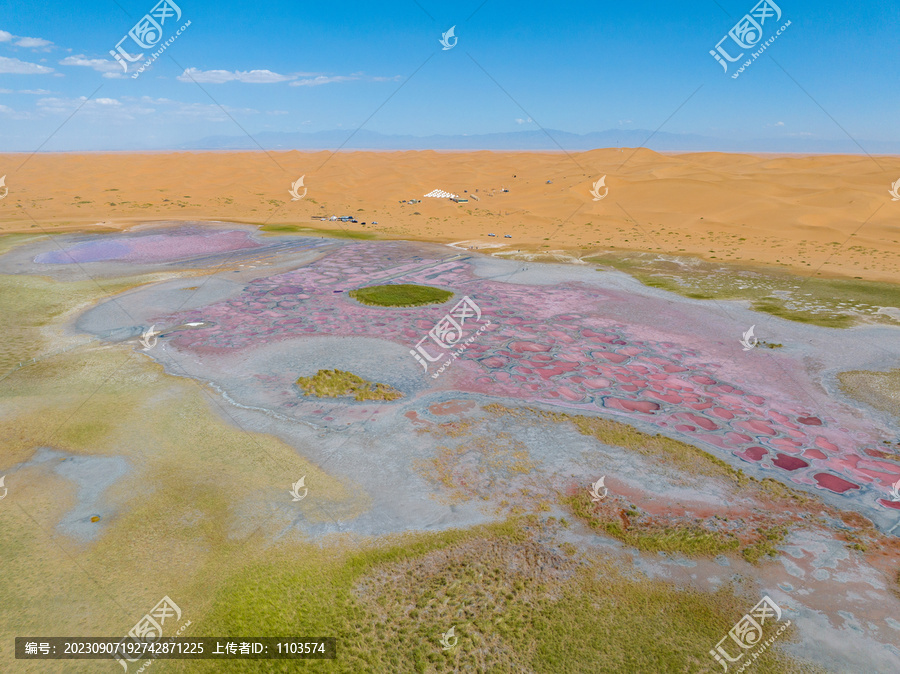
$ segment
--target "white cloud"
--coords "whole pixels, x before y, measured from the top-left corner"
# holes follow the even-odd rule
[[[518,124],[524,124],[529,123],[534,121],[530,117],[526,119],[518,118],[514,121]]]
[[[358,80],[360,78],[356,76],[328,76],[320,75],[314,78],[309,78],[292,81],[289,86],[316,86],[334,83]]]
[[[206,71],[192,67],[187,69],[177,77],[178,81],[189,83],[210,83],[217,84],[229,82],[236,82],[258,84],[289,82],[289,86],[315,86],[366,79],[379,82],[400,80],[402,76],[364,78],[360,72],[349,75],[328,76],[318,73],[299,72],[288,75],[274,72],[266,69],[245,71],[211,70]]]
[[[119,78],[124,77],[121,67],[117,62],[107,59],[88,59],[85,55],[66,56],[58,64],[68,66],[77,66],[88,67],[102,73],[105,78]]]
[[[25,94],[46,95],[52,93],[51,91],[42,89],[38,89],[30,90],[32,89],[18,90],[13,90],[2,88],[0,90],[0,94]]]
[[[197,68],[188,68],[175,79],[184,82],[209,83],[223,83],[233,81],[245,83],[275,83],[294,80],[296,76],[283,75],[266,69],[261,70],[241,71],[213,70],[203,71]]]
[[[111,98],[100,98],[87,100],[84,96],[76,98],[67,98],[53,97],[38,99],[36,106],[39,113],[50,115],[57,115],[70,114],[77,110],[79,115],[85,115],[96,118],[102,118],[106,121],[112,122],[126,120],[133,120],[140,116],[144,116],[156,112],[155,108],[134,104],[124,104],[119,100]]]
[[[93,106],[94,111],[112,114],[118,110],[129,115],[155,113],[160,113],[167,118],[179,117],[195,121],[222,122],[231,121],[229,115],[239,116],[259,114],[258,110],[250,108],[235,108],[228,106],[223,106],[224,110],[216,104],[202,103],[188,103],[166,98],[156,98],[144,95],[139,97],[123,96],[119,99],[96,99]],[[105,110],[99,109],[103,105],[107,106]],[[75,102],[81,102],[83,98]]]
[[[140,102],[153,105],[173,103],[176,102],[166,98],[155,98],[145,95],[140,97],[126,96],[121,97],[122,100],[128,102]]]
[[[785,126],[784,122],[780,121],[776,123],[775,126],[780,127],[781,127]]]
[[[42,38],[28,37],[20,37],[15,43],[16,46],[25,48],[38,49],[47,48],[54,44],[50,41]]]
[[[10,42],[15,40],[14,45],[18,47],[38,50],[49,51],[52,46],[54,42],[41,38],[22,36],[17,36],[12,34],[7,31],[0,30],[0,42]]]
[[[23,111],[18,111],[5,105],[0,104],[0,114],[16,120],[32,119],[36,117],[32,113]]]
[[[171,108],[166,111],[167,115],[212,122],[222,122],[231,121],[231,116],[241,116],[254,114],[258,114],[260,111],[249,108],[235,108],[228,106],[220,106],[212,104],[172,102],[175,104]]]
[[[0,73],[7,74],[48,74],[54,72],[53,68],[42,66],[38,64],[22,61],[16,58],[4,57],[0,57]]]

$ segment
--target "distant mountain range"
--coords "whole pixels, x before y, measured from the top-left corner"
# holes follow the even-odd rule
[[[616,147],[644,147],[661,152],[704,152],[709,151],[757,153],[864,154],[859,145],[869,154],[900,154],[900,142],[860,140],[858,145],[849,139],[769,138],[742,141],[686,134],[660,132],[656,133],[646,130],[611,130],[581,134],[555,130],[532,130],[472,135],[433,135],[429,136],[391,135],[361,129],[352,135],[350,130],[332,130],[312,133],[265,131],[252,136],[209,136],[176,148],[180,150],[258,150],[260,146],[267,150],[439,150],[576,151]]]

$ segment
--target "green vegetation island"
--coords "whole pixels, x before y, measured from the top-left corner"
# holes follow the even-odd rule
[[[324,370],[319,370],[313,377],[301,377],[297,379],[296,383],[306,394],[318,397],[337,397],[351,395],[358,401],[372,400],[387,401],[394,400],[402,397],[402,393],[388,385],[379,383],[371,383],[349,372],[338,370]]]
[[[452,292],[438,288],[409,284],[398,284],[396,285],[388,285],[372,286],[350,291],[349,296],[364,304],[382,306],[407,307],[443,303],[453,296]]]

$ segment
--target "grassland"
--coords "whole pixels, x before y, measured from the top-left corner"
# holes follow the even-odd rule
[[[842,389],[846,394],[875,408],[889,413],[900,420],[900,369],[883,372],[865,371],[849,371],[837,374]]]
[[[266,224],[259,227],[260,232],[276,235],[281,234],[297,234],[307,236],[324,236],[333,238],[337,238],[359,240],[370,240],[378,238],[375,233],[353,231],[336,228],[337,229],[316,228],[305,226],[289,224]]]
[[[782,525],[759,526],[752,532],[743,531],[740,537],[729,531],[712,529],[705,524],[683,522],[673,518],[663,523],[657,518],[645,518],[644,513],[634,507],[620,509],[610,504],[595,504],[587,493],[581,492],[560,499],[575,516],[595,531],[601,532],[638,549],[650,552],[678,553],[687,556],[701,556],[710,557],[731,552],[739,552],[746,561],[756,565],[765,558],[777,556],[778,552],[776,545],[784,541],[789,529]]]
[[[31,234],[21,233],[7,234],[0,236],[0,254],[4,254],[13,248],[17,246],[32,242],[49,237],[56,232],[52,232],[47,234]]]
[[[389,285],[371,286],[350,291],[349,295],[364,304],[379,306],[404,307],[443,303],[453,296],[452,292],[438,288],[409,284]]]
[[[327,635],[338,637],[339,661],[306,661],[304,670],[330,672],[458,672],[462,671],[605,672],[714,672],[718,666],[706,653],[758,598],[740,596],[733,585],[710,594],[678,589],[663,581],[628,576],[607,562],[575,558],[572,548],[564,550],[537,542],[559,525],[548,519],[527,518],[469,530],[406,536],[396,542],[359,552],[311,548],[298,558],[275,556],[225,580],[201,626],[204,633],[230,634]],[[771,649],[765,656],[759,671],[797,672],[813,671]],[[207,661],[173,662],[173,671],[221,672],[221,664]],[[259,666],[251,661],[230,661],[228,672],[256,672]],[[442,651],[439,639],[452,626],[459,640],[455,647]],[[271,661],[266,671],[296,671],[295,663]]]
[[[562,499],[563,503],[569,506],[573,513],[592,528],[603,532],[627,544],[642,550],[653,552],[676,552],[688,555],[699,555],[712,556],[739,549],[740,543],[736,537],[728,533],[709,531],[697,526],[685,525],[673,525],[642,527],[632,527],[629,517],[637,515],[637,511],[624,511],[624,523],[611,512],[612,517],[598,518],[596,511],[599,507],[592,503],[590,496],[583,492]]]
[[[708,300],[743,300],[749,302],[752,309],[788,320],[834,328],[846,328],[864,321],[900,325],[897,318],[879,311],[884,307],[900,310],[900,291],[896,284],[865,281],[858,279],[822,278],[813,275],[804,277],[773,267],[750,267],[731,264],[718,264],[693,258],[640,253],[611,253],[584,259],[589,262],[628,273],[645,285],[676,293],[689,298]]]
[[[228,420],[228,411],[198,383],[164,374],[162,368],[127,344],[109,346],[63,339],[54,324],[82,306],[100,300],[131,283],[55,283],[46,279],[2,276],[0,282],[5,321],[20,333],[12,341],[7,334],[3,379],[0,383],[0,474],[6,474],[7,497],[0,512],[0,537],[4,542],[4,569],[0,577],[0,640],[4,645],[21,633],[122,634],[166,593],[185,606],[201,606],[212,579],[242,566],[242,549],[260,542],[254,531],[287,528],[299,514],[313,523],[355,516],[367,509],[366,495],[352,484],[341,483],[298,456],[296,450],[272,436],[246,432]],[[104,494],[103,507],[106,516],[96,523],[97,538],[91,542],[71,537],[56,525],[80,498],[75,484],[45,465],[8,469],[30,459],[39,447],[49,447],[72,456],[113,456],[125,458],[129,472]],[[303,475],[315,496],[282,511],[263,505],[282,492],[286,499],[291,482]],[[9,648],[0,650],[0,670],[47,671],[45,667],[8,663]],[[83,662],[65,671],[96,671],[96,662]],[[37,360],[9,371],[23,357]],[[58,344],[49,335],[60,335]]]
[[[4,319],[4,335],[0,345],[0,377],[14,369],[18,363],[71,346],[74,340],[51,339],[45,328],[54,322],[62,320],[79,307],[84,307],[110,294],[126,290],[139,284],[141,279],[133,278],[102,281],[102,286],[93,280],[62,284],[43,277],[16,275],[0,275],[0,314]],[[0,246],[6,238],[0,239]]]
[[[390,401],[402,397],[402,393],[385,384],[377,383],[371,383],[349,372],[338,370],[319,370],[313,377],[299,377],[296,383],[308,395],[319,397],[331,397],[352,396],[358,401],[372,400],[383,401]]]

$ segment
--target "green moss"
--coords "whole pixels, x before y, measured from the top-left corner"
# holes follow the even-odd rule
[[[299,377],[296,383],[308,395],[319,397],[338,397],[352,394],[357,401],[374,400],[389,401],[401,398],[403,394],[387,385],[378,383],[373,384],[349,372],[337,370],[320,370],[312,377]]]
[[[411,284],[399,284],[395,285],[388,285],[372,286],[350,291],[349,295],[363,304],[379,306],[389,306],[404,307],[443,303],[453,296],[452,292],[438,288]]]

